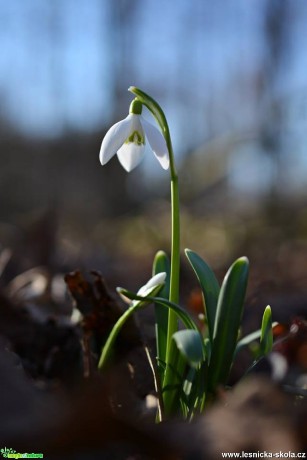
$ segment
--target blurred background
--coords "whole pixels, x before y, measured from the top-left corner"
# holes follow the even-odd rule
[[[215,0],[178,0],[174,3],[158,0],[0,0],[0,160],[0,247],[18,249],[24,268],[58,262],[68,270],[80,265],[101,270],[107,276],[115,267],[124,278],[129,264],[129,276],[145,276],[143,267],[150,271],[151,258],[158,248],[169,249],[169,175],[159,167],[150,150],[141,166],[128,175],[115,158],[103,168],[98,159],[101,141],[107,129],[115,122],[126,117],[131,98],[127,88],[132,84],[152,95],[163,107],[169,122],[179,171],[182,202],[182,244],[197,251],[215,267],[220,268],[235,256],[246,254],[256,263],[262,263],[259,278],[271,275],[273,270],[267,259],[278,261],[280,270],[301,279],[307,250],[307,217],[306,208],[307,154],[306,132],[307,120],[307,56],[305,50],[307,3],[303,0]],[[294,252],[300,259],[292,263]]]

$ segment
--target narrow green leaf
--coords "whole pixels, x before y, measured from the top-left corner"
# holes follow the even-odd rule
[[[211,342],[213,338],[215,319],[218,298],[220,290],[219,284],[213,272],[203,259],[190,249],[186,249],[185,253],[197,277],[201,287],[205,301],[205,313],[208,323],[209,335]]]
[[[178,416],[178,411],[181,406],[180,401],[183,390],[186,372],[188,367],[188,364],[185,358],[178,348],[176,342],[172,336],[170,347],[170,355],[171,359],[167,366],[166,370],[167,382],[163,386],[163,392],[164,414],[167,417],[177,414]]]
[[[188,329],[194,329],[198,331],[198,327],[189,315],[183,308],[176,304],[160,297],[148,296],[144,298],[123,288],[117,288],[118,292],[131,299],[135,300],[139,300],[141,302],[145,302],[143,301],[157,303],[165,308],[169,309],[175,312],[179,318]]]
[[[259,340],[261,336],[261,329],[259,329],[255,331],[250,333],[238,341],[237,345],[236,346],[236,354],[244,347],[249,345],[257,340]]]
[[[161,381],[163,381],[163,376],[164,372],[159,363],[166,361],[167,336],[168,326],[168,309],[158,304],[155,304],[155,322],[156,342],[158,366]],[[153,264],[153,275],[162,272],[166,272],[166,278],[165,283],[159,294],[163,298],[168,299],[169,295],[170,275],[170,263],[167,254],[163,251],[158,251],[155,257]]]
[[[185,408],[189,409],[190,405],[189,398],[190,398],[193,391],[193,385],[195,377],[196,370],[194,367],[190,367],[183,383],[183,390],[187,398],[185,402],[187,403],[187,407]],[[187,412],[185,413],[188,413],[188,409]]]
[[[201,398],[203,395],[204,387],[203,383],[204,383],[202,368],[197,369],[193,368],[189,368],[183,385],[183,395],[181,399],[185,406],[184,418],[190,421],[194,417],[195,413],[200,411],[200,406]]]
[[[176,343],[172,337],[171,343],[170,360],[165,369],[165,377],[163,383],[163,391],[164,415],[168,417],[178,412],[178,406],[181,404],[179,395],[181,394],[183,381],[178,383],[180,379],[173,377],[177,372],[183,377],[183,371],[187,369],[187,360],[179,350]],[[201,339],[201,336],[197,326],[186,311],[183,308],[176,304],[160,297],[149,296],[145,298],[147,302],[151,301],[173,311],[188,329],[195,331]],[[119,289],[120,292],[127,297],[134,300],[143,300],[143,298],[131,292],[124,289]],[[205,356],[206,349],[202,339],[199,343],[202,347],[202,356]],[[177,351],[174,352],[174,347]],[[185,407],[183,403],[182,408]]]
[[[202,337],[200,333],[195,330],[183,330],[177,332],[172,336],[171,347],[171,358],[166,376],[173,385],[166,385],[167,390],[164,393],[164,408],[167,416],[176,414],[180,405],[184,418],[192,417],[195,410],[198,406],[203,396],[203,378],[204,350]],[[181,359],[178,358],[178,351],[181,356]],[[176,368],[176,373],[173,372]],[[178,374],[178,368],[180,371]]]
[[[127,309],[123,314],[118,320],[112,329],[104,346],[101,353],[100,359],[98,364],[98,368],[101,372],[108,365],[113,351],[113,347],[116,339],[122,328],[126,322],[138,308],[140,308],[139,304],[136,304]]]
[[[102,350],[100,358],[98,365],[98,369],[101,371],[106,367],[109,362],[113,350],[113,346],[118,335],[126,322],[135,311],[151,301],[146,299],[152,294],[153,295],[157,294],[164,284],[165,274],[161,273],[154,276],[143,286],[142,286],[138,292],[138,294],[144,294],[138,296],[132,304],[122,315],[114,325]],[[124,289],[118,288],[118,292],[123,293]]]
[[[163,287],[160,291],[159,296],[164,298],[168,298],[169,292],[169,288],[170,266],[170,262],[168,256],[164,251],[160,250],[161,251],[158,251],[154,259],[153,266],[153,272],[152,274],[153,276],[159,273],[164,272],[166,273],[166,277],[164,286]]]
[[[247,335],[241,339],[239,341],[237,344],[235,353],[237,356],[237,354],[240,350],[246,346],[250,345],[251,343],[256,341],[256,340],[260,339],[262,330],[260,329],[257,330]],[[272,324],[272,328],[274,328],[277,324],[278,326],[278,322],[273,322]]]
[[[265,309],[262,320],[261,332],[260,343],[260,356],[264,356],[269,353],[271,352],[273,344],[272,318],[272,314],[271,307],[267,306]]]
[[[211,342],[209,338],[205,338],[204,341],[205,356],[206,356],[208,362],[210,362],[211,356]]]
[[[212,351],[209,369],[209,390],[214,392],[218,384],[226,384],[233,360],[243,311],[243,306],[247,284],[249,267],[248,258],[242,257],[234,262],[228,271],[224,279],[219,296],[215,320]]]

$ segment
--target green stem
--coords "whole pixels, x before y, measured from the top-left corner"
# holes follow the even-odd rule
[[[179,281],[180,259],[180,223],[179,200],[179,191],[177,174],[171,175],[171,192],[172,214],[172,235],[171,258],[170,288],[169,300],[175,303],[179,303]],[[168,354],[171,336],[178,330],[177,320],[171,311],[169,317],[168,331],[167,354]]]
[[[179,195],[178,177],[175,165],[174,156],[169,128],[166,118],[162,109],[156,101],[138,88],[130,86],[129,91],[136,95],[138,100],[144,104],[150,111],[158,122],[166,142],[169,154],[170,166],[171,190],[172,224],[171,262],[170,287],[169,301],[177,304],[179,301],[179,282],[180,260],[180,218]],[[166,366],[170,363],[171,359],[170,348],[172,335],[178,330],[178,322],[175,313],[170,309],[168,319],[168,327],[166,353]],[[164,381],[164,385],[169,384],[167,375],[169,374],[167,372]]]
[[[174,156],[169,128],[166,118],[162,109],[156,101],[138,88],[134,87],[130,87],[129,90],[136,95],[138,100],[142,102],[150,111],[156,119],[162,131],[168,148],[170,164],[171,190],[172,222],[172,235],[171,258],[171,268],[170,291],[170,295],[169,300],[178,304],[179,298],[179,281],[180,259],[180,223],[179,200],[179,192],[178,177],[175,165]]]
[[[102,350],[101,356],[99,361],[98,366],[99,371],[101,371],[105,368],[111,357],[113,352],[113,346],[116,339],[123,326],[129,318],[137,309],[139,305],[133,305],[126,310],[118,320],[112,329],[110,334]]]
[[[133,302],[129,308],[121,315],[113,327],[104,346],[102,350],[101,356],[98,364],[98,368],[100,371],[105,368],[109,361],[113,353],[113,349],[114,343],[116,339],[122,328],[128,319],[138,310],[145,305],[151,301],[151,295],[156,295],[161,289],[163,285],[163,281],[159,284],[154,284],[148,287],[148,283],[153,281],[152,277],[147,284],[142,287],[134,297],[138,297],[138,300]],[[123,288],[117,288],[118,293],[127,292]],[[143,291],[143,296],[137,295]],[[148,295],[149,301],[146,300]]]

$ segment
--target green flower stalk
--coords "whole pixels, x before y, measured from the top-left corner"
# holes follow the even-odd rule
[[[156,101],[148,95],[136,87],[130,87],[129,91],[136,95],[130,106],[129,116],[112,126],[104,137],[101,147],[100,154],[100,160],[102,165],[106,164],[116,153],[119,160],[123,167],[129,172],[136,167],[143,158],[145,146],[145,139],[146,137],[156,157],[164,169],[170,169],[171,185],[172,226],[171,262],[170,291],[169,300],[178,304],[179,296],[180,245],[180,227],[179,196],[178,177],[175,165],[174,156],[169,128],[164,112]],[[171,336],[177,331],[177,320],[171,311],[169,315],[167,350],[167,356],[169,349]],[[146,106],[152,114],[160,126],[163,136],[161,134],[159,130],[145,120],[142,116],[142,104]]]
[[[166,118],[162,109],[156,101],[138,88],[132,86],[129,89],[132,93],[136,95],[138,100],[144,104],[150,111],[158,122],[166,142],[169,158],[169,164],[171,183],[171,194],[172,216],[172,235],[171,258],[171,268],[170,291],[169,299],[171,302],[178,303],[179,299],[179,281],[180,259],[180,219],[179,196],[178,176],[175,165],[173,148],[168,124]],[[169,322],[169,338],[177,329],[177,321],[174,315],[170,311]],[[167,343],[169,348],[170,339]]]
[[[122,120],[111,127],[105,136],[102,143],[100,153],[100,161],[103,166],[116,154],[123,167],[129,172],[136,167],[143,158],[145,147],[145,139],[147,139],[154,154],[164,169],[170,169],[171,189],[171,201],[172,231],[170,285],[169,294],[169,301],[178,305],[179,297],[180,246],[180,222],[178,177],[175,165],[172,143],[169,129],[167,121],[163,111],[156,101],[138,88],[130,86],[129,90],[137,97],[131,102],[129,114],[124,120]],[[166,370],[164,377],[163,386],[170,386],[172,379],[168,371],[171,361],[171,341],[173,334],[177,332],[178,328],[178,321],[174,312],[170,310],[168,314],[166,348],[165,358],[166,364]],[[142,117],[142,105],[146,106],[155,118],[161,130],[161,132]]]

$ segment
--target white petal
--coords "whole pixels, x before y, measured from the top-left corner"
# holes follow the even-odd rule
[[[121,164],[128,173],[135,168],[142,160],[144,155],[145,145],[138,145],[133,142],[124,143],[117,153],[118,158]]]
[[[164,271],[153,276],[145,285],[141,287],[137,293],[137,295],[144,296],[146,296],[153,292],[155,288],[161,285],[165,282],[166,277],[166,273]]]
[[[130,113],[125,119],[120,121],[111,127],[106,134],[102,142],[100,152],[99,158],[102,165],[106,164],[115,154],[124,143],[129,136],[131,129],[133,119]]]
[[[166,272],[160,272],[152,277],[146,284],[146,288],[149,289],[155,287],[164,283],[166,278]]]
[[[163,169],[169,169],[169,155],[165,139],[164,138],[160,131],[148,122],[142,116],[141,120],[146,136],[153,151],[156,157],[160,163]]]
[[[131,116],[131,121],[132,125],[131,126],[131,130],[132,132],[136,131],[140,133],[143,137],[145,136],[144,131],[142,124],[143,118],[141,115],[135,114],[130,114]]]

